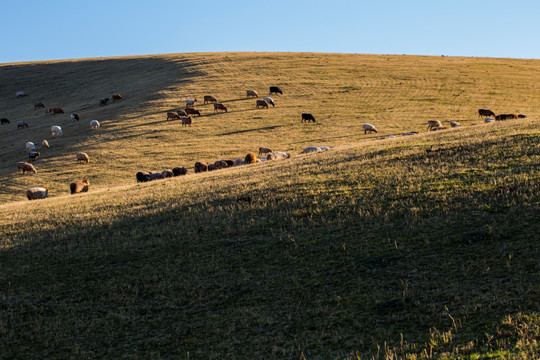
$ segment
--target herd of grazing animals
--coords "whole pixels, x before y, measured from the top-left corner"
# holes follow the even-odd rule
[[[243,157],[232,160],[218,160],[213,163],[209,163],[202,161],[197,161],[193,168],[195,173],[211,171],[237,166],[272,160],[285,159],[290,157],[289,153],[278,151],[265,147],[259,147],[258,157],[254,152],[250,152]],[[185,175],[189,172],[184,166],[178,166],[171,169],[166,169],[162,171],[140,171],[136,173],[136,182],[144,182]],[[192,115],[201,116],[200,110],[195,109],[196,98],[185,100],[185,109],[167,112],[167,120],[181,120],[183,126],[192,126]],[[41,155],[36,150],[35,144],[27,141],[26,146],[30,162],[17,162],[17,170],[23,173],[38,173],[33,165],[29,163],[34,161]],[[527,118],[522,114],[501,114],[497,115],[489,109],[478,109],[478,118],[484,118],[484,122],[490,122],[510,119]],[[32,187],[25,192],[29,200],[42,199],[48,197],[48,187]],[[218,102],[217,98],[211,95],[204,95],[204,104],[213,103],[214,112],[228,112],[228,108],[222,103]],[[87,192],[89,188],[89,180],[71,182],[70,187],[71,194]],[[427,131],[434,131],[447,129],[440,120],[429,120]],[[256,108],[269,108],[269,103],[275,108],[275,101],[270,97],[256,100]],[[300,153],[308,153],[329,150],[329,147],[310,146]],[[373,133],[378,133],[378,130],[373,124],[363,123],[364,134]],[[90,160],[88,154],[82,152],[76,154],[77,162],[88,164]],[[301,122],[316,122],[315,117],[310,113],[301,113]],[[47,108],[44,113],[55,115],[64,113],[61,107]],[[61,136],[63,132],[60,126],[56,125],[51,127],[51,136]],[[258,92],[249,88],[246,92],[246,98],[259,98]],[[270,86],[270,94],[284,94],[279,87]],[[21,120],[17,122],[17,129],[29,128],[29,124]],[[96,120],[91,120],[90,125],[91,129],[99,129],[100,123]],[[112,94],[112,103],[124,99],[120,94]],[[34,109],[45,108],[45,104],[38,100],[34,105]],[[109,102],[109,98],[100,98],[99,105],[104,107]],[[70,117],[74,121],[80,121],[79,113],[71,113]],[[20,98],[26,97],[26,93],[18,90],[15,97]],[[450,120],[450,126],[454,128],[460,126],[459,122]],[[42,140],[42,148],[49,148],[48,140]],[[1,125],[9,124],[8,118],[1,118]],[[413,135],[419,132],[413,131],[401,135]]]

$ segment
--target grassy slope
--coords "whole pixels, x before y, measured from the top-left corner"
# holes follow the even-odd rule
[[[298,54],[196,54],[81,62],[4,66],[0,76],[14,87],[1,92],[2,107],[12,122],[24,115],[33,126],[29,129],[0,128],[4,137],[1,168],[2,200],[18,200],[27,185],[51,184],[52,197],[42,201],[9,203],[1,206],[0,301],[0,351],[3,357],[177,357],[278,358],[325,358],[375,355],[385,341],[388,354],[491,354],[532,357],[539,337],[539,178],[538,61],[522,60]],[[52,124],[52,118],[31,109],[31,101],[15,101],[13,92],[22,88],[30,94],[49,88],[56,92],[44,94],[44,101],[101,121],[104,127],[97,132],[87,131],[87,121],[72,124],[67,117],[54,119],[65,127],[65,134],[36,165],[40,171],[37,176],[15,176],[13,164],[24,156],[24,144],[29,134],[38,142]],[[262,145],[290,151],[296,156],[288,160],[135,185],[133,174],[137,169],[161,169],[202,159],[235,158]],[[471,124],[477,107],[529,114],[529,119],[379,141],[377,136],[357,136],[364,121],[375,123],[384,135],[424,129],[426,119],[441,118]],[[163,120],[163,112],[176,107],[186,96],[201,99],[206,92],[229,101],[230,114],[202,116],[190,130]],[[246,87],[264,93],[268,84],[282,85],[285,95],[277,98],[277,109],[254,111],[254,100],[243,100]],[[89,194],[66,197],[68,183],[85,175],[95,184]],[[118,91],[126,96],[125,102],[100,108],[94,99]],[[312,155],[295,155],[306,145],[336,145],[330,152]],[[84,148],[95,160],[88,166],[73,164],[73,153]],[[300,124],[298,114],[308,109],[320,120],[316,125]],[[238,202],[237,198],[249,196],[252,202]]]

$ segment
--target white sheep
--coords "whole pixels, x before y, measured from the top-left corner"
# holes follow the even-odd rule
[[[286,158],[290,158],[290,154],[285,152],[279,151],[275,151],[270,153],[264,158],[267,160],[277,160]]]
[[[186,104],[186,107],[191,106],[192,108],[197,100],[198,99],[196,99],[187,99],[185,100]]]
[[[322,147],[315,146],[311,146],[306,148],[300,153],[309,153],[314,152],[325,151],[330,149],[330,147],[326,146],[320,146]]]
[[[54,126],[52,126],[51,129],[52,136],[58,135],[59,136],[63,135],[61,127],[56,125]]]
[[[267,103],[271,104],[274,108],[275,106],[274,100],[270,97],[264,97],[264,100],[268,102]]]
[[[364,125],[363,123],[364,132],[365,134],[373,132],[378,133],[378,131],[375,127],[375,126],[371,124],[365,123]]]
[[[436,128],[444,127],[443,126],[441,122],[442,121],[436,120],[430,120],[426,123],[428,124],[427,131],[430,131]]]
[[[32,142],[26,142],[26,150],[29,151],[35,151],[36,149],[35,144]]]
[[[91,122],[90,120],[90,128],[93,129],[98,129],[100,127],[100,123],[96,120],[92,120]]]
[[[246,91],[247,96],[248,98],[251,97],[258,97],[258,93],[254,90],[250,89]]]

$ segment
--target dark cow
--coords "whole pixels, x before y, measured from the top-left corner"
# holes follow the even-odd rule
[[[284,94],[282,92],[282,91],[279,87],[275,86],[271,86],[270,89],[270,95],[274,93]]]
[[[313,115],[308,113],[302,113],[302,122],[316,122],[316,121]]]
[[[100,106],[102,106],[106,105],[109,100],[109,98],[100,98]]]
[[[38,152],[30,151],[29,154],[29,161],[35,161],[40,155],[40,153]]]
[[[4,118],[0,119],[0,121],[1,125],[5,124],[9,124],[10,122],[7,118]]]
[[[478,112],[479,116],[478,116],[479,118],[486,117],[495,117],[495,113],[490,110],[486,109],[479,109]]]

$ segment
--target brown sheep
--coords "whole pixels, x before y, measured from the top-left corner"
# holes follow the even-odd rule
[[[176,119],[180,119],[180,117],[177,113],[171,112],[167,112],[167,119],[166,119],[167,121],[171,119],[174,120]]]
[[[488,117],[495,117],[495,113],[490,110],[486,109],[479,109],[478,112],[479,115],[478,116],[479,118]]]
[[[87,180],[82,180],[84,181],[80,181],[72,182],[70,185],[71,194],[73,194],[81,192],[88,192],[89,188],[89,181]]]
[[[204,162],[196,162],[194,166],[194,171],[195,173],[204,172],[208,170],[208,163]]]
[[[188,117],[183,117],[181,121],[182,121],[182,126],[188,126],[188,124],[191,128],[192,121],[192,117],[190,116],[186,116]]]
[[[268,102],[265,100],[256,100],[256,108],[268,108]]]
[[[178,116],[182,117],[182,116],[184,117],[189,115],[183,110],[178,110],[177,112]]]
[[[196,115],[201,116],[200,111],[193,108],[186,107],[185,111],[187,115]]]
[[[217,99],[214,97],[210,95],[205,95],[204,98],[204,104],[209,103],[207,102],[213,103],[217,102]]]
[[[42,199],[46,198],[48,195],[48,188],[46,187],[36,187],[32,188],[29,188],[26,192],[27,197],[29,200]]]
[[[56,107],[58,108],[52,108],[46,109],[46,114],[51,113],[54,115],[59,114],[64,114],[64,111],[60,108]]]
[[[246,155],[244,160],[245,164],[252,164],[257,162],[257,155],[255,153],[251,152]]]
[[[169,178],[174,176],[174,174],[172,170],[168,169],[167,169],[162,172],[163,179],[164,178]]]
[[[228,110],[226,106],[220,103],[217,103],[217,102],[213,104],[214,106],[214,112],[218,112],[218,110],[221,110],[227,112]]]
[[[259,147],[259,151],[258,155],[260,156],[261,155],[267,154],[273,152],[273,150],[269,148],[263,147]]]
[[[438,120],[429,120],[427,124],[428,124],[427,131],[430,131],[435,128],[442,127],[442,123]]]
[[[35,174],[37,171],[32,164],[30,164],[26,162],[18,162],[17,165],[18,171],[22,171],[23,175],[26,172],[31,172]]]
[[[248,98],[251,97],[258,97],[258,93],[254,90],[250,90],[252,89],[246,91],[246,93]]]
[[[220,169],[227,168],[228,166],[227,162],[226,162],[223,160],[219,160],[215,162],[214,165],[216,169]]]
[[[50,147],[48,142],[47,140],[43,140],[41,144],[43,148],[48,148]]]
[[[89,163],[89,156],[85,153],[77,153],[76,158],[77,156],[77,161],[80,162]]]
[[[187,169],[184,167],[176,167],[172,169],[172,171],[174,176],[186,175],[187,173]]]
[[[119,94],[113,94],[112,97],[112,101],[115,102],[123,99],[123,97]]]

